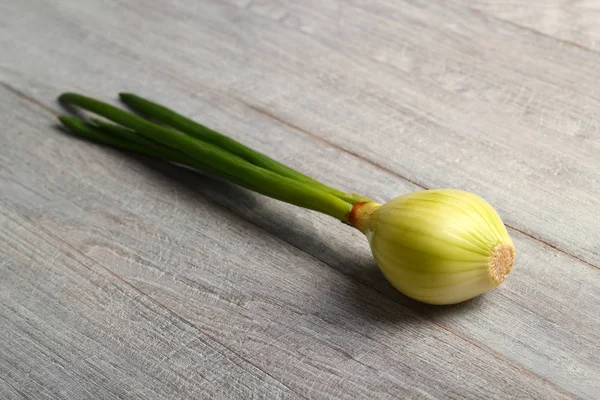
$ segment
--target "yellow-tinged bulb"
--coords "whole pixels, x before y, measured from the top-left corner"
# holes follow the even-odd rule
[[[394,199],[382,205],[370,202],[356,204],[349,216],[349,222],[367,236],[374,256],[382,272],[392,285],[411,298],[430,304],[454,304],[473,298],[499,285],[514,265],[515,249],[506,229],[497,212],[482,198],[466,191],[451,189],[417,191]]]

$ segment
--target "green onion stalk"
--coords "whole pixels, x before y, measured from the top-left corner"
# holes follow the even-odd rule
[[[514,265],[515,248],[503,222],[493,207],[474,193],[453,189],[420,190],[393,199],[382,204],[360,195],[344,192],[326,185],[199,123],[185,117],[166,107],[133,94],[121,93],[120,98],[135,114],[95,99],[74,93],[63,93],[58,100],[67,106],[75,106],[104,118],[85,120],[63,114],[59,119],[69,131],[93,141],[197,169],[277,200],[326,214],[357,229],[366,236],[377,264],[388,281],[402,293],[421,302],[432,304],[455,304],[475,297],[501,284]]]

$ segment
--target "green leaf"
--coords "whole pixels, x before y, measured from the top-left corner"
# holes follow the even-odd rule
[[[168,160],[180,153],[185,156],[184,163],[188,165],[192,163],[199,168],[206,170],[256,192],[302,207],[325,213],[345,222],[352,205],[337,197],[314,187],[280,175],[269,170],[257,166],[216,146],[157,125],[113,106],[85,96],[67,92],[59,97],[61,102],[75,105],[111,120],[135,131],[146,139],[160,144],[157,150],[153,145],[144,144],[128,136],[133,132],[104,126],[104,129],[111,132],[100,138],[97,130],[85,131],[88,136],[92,135],[97,140],[102,140],[106,143],[131,149]],[[116,133],[113,139],[107,136]]]
[[[214,144],[220,148],[240,157],[252,164],[319,189],[351,203],[369,201],[367,198],[353,194],[348,194],[328,186],[280,163],[263,154],[256,151],[230,138],[184,116],[164,106],[130,93],[119,93],[121,100],[135,111],[155,121],[176,129],[188,135],[208,143]]]

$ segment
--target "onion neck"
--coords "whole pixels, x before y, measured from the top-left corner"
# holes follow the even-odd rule
[[[379,203],[368,201],[370,202],[359,202],[354,204],[351,211],[347,215],[348,223],[366,235],[373,230],[373,228],[378,216],[378,212],[377,212],[381,205]]]

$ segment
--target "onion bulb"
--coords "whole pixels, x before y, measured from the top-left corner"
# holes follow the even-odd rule
[[[381,205],[373,202],[357,203],[349,216],[350,223],[366,235],[376,262],[387,280],[401,292],[414,299],[431,304],[454,304],[473,298],[502,283],[514,264],[515,250],[511,239],[502,221],[495,210],[482,198],[466,191],[451,189],[417,191],[396,198]]]

